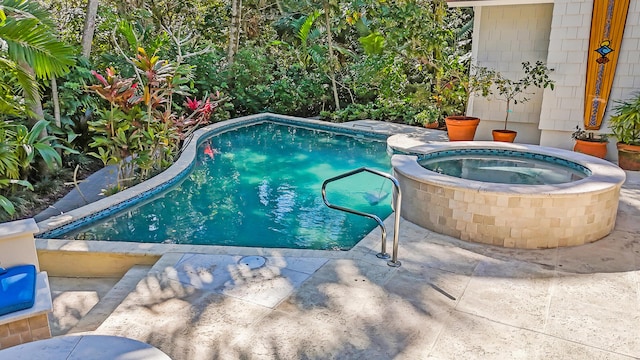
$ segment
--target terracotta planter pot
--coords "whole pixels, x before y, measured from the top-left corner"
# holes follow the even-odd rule
[[[493,138],[494,141],[505,142],[509,142],[513,143],[517,135],[517,131],[507,130],[492,130],[492,134]]]
[[[437,122],[427,123],[423,124],[424,127],[430,129],[437,129],[439,127],[439,123],[436,121]]]
[[[458,116],[450,116],[445,118],[445,122],[446,124],[449,141],[470,141],[474,139],[475,133],[480,120],[480,119],[476,117]]]
[[[583,153],[589,155],[604,159],[607,153],[607,142],[591,141],[576,139],[575,144],[573,150],[577,152]]]
[[[632,145],[620,143],[617,143],[618,155],[618,164],[622,169],[627,170],[636,171],[640,170],[640,146],[636,145]]]

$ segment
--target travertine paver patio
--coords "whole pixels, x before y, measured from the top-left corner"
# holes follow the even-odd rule
[[[578,247],[547,250],[515,250],[467,243],[431,232],[405,221],[401,225],[400,268],[391,268],[375,257],[379,244],[379,234],[373,233],[351,251],[325,257],[326,252],[296,252],[294,257],[285,250],[256,249],[254,253],[267,257],[267,266],[254,270],[236,263],[240,256],[170,253],[165,255],[107,319],[95,324],[95,334],[127,336],[154,345],[175,359],[247,358],[266,359],[334,358],[479,359],[628,359],[640,357],[640,179],[637,173],[628,173],[628,179],[623,188],[617,225],[613,233],[601,241]]]

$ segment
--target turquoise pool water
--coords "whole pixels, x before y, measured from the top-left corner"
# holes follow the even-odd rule
[[[528,153],[509,150],[483,149],[460,149],[437,152],[419,158],[418,163],[426,169],[446,175],[476,181],[495,183],[531,185],[546,185],[566,183],[580,180],[588,176],[588,170],[582,166],[560,158],[532,153]]]
[[[212,137],[200,143],[195,166],[183,181],[172,188],[135,207],[123,211],[104,220],[65,234],[63,238],[166,243],[346,250],[353,246],[377,225],[374,221],[327,208],[321,199],[321,185],[325,179],[364,166],[387,172],[391,170],[390,159],[384,141],[268,122],[239,128]],[[327,188],[328,200],[334,204],[352,207],[384,218],[391,213],[391,183],[366,172],[330,184]]]

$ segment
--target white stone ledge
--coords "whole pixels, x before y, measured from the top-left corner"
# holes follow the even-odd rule
[[[34,220],[30,218],[30,219],[19,220],[0,224],[0,242],[6,238],[12,238],[21,236],[25,234],[31,235],[38,232],[39,228]]]
[[[32,264],[36,266],[36,271],[39,271],[39,264],[36,251],[33,234],[38,232],[39,228],[33,219],[17,220],[0,224],[0,266],[6,268],[17,265]]]

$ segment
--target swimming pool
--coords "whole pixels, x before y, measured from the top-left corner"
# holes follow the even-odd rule
[[[327,126],[319,127],[304,123],[283,123],[273,119],[265,122],[241,123],[237,126],[225,128],[218,132],[200,137],[192,165],[172,187],[153,196],[133,202],[117,213],[113,211],[104,219],[50,231],[38,237],[180,244],[194,244],[344,250],[349,249],[375,227],[376,223],[368,219],[332,210],[324,206],[320,191],[322,182],[327,178],[364,166],[383,171],[390,171],[390,158],[386,150],[385,137],[356,131],[349,132]],[[391,213],[390,200],[391,185],[367,173],[332,184],[328,192],[331,201],[372,213],[384,218]]]

